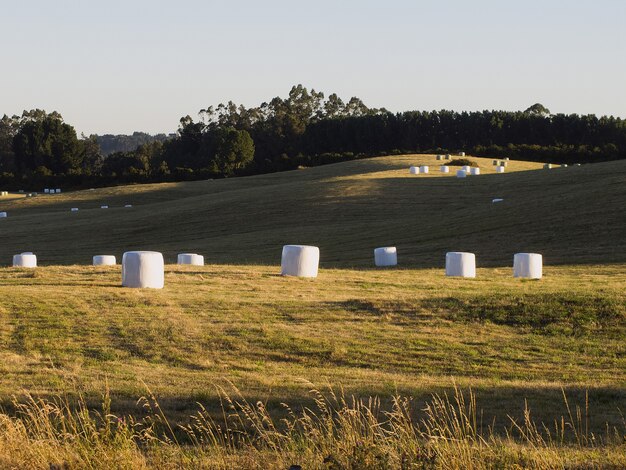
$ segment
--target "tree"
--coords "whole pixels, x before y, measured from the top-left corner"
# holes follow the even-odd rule
[[[213,160],[216,167],[219,171],[225,175],[231,175],[237,170],[244,168],[253,160],[255,149],[254,143],[249,133],[244,130],[239,130],[231,127],[216,130],[214,134],[215,155]]]
[[[546,108],[546,107],[539,103],[535,103],[535,104],[531,106],[524,111],[524,113],[528,114],[542,117],[546,117],[550,115],[550,110]]]

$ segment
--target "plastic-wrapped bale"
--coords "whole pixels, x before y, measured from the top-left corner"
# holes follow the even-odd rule
[[[473,175],[480,175],[480,168],[476,167],[472,167],[470,170],[470,174]]]
[[[514,277],[519,278],[542,279],[542,255],[535,253],[518,253],[514,255],[514,260],[513,273]]]
[[[123,253],[122,264],[122,286],[132,288],[149,288],[160,289],[164,287],[164,261],[163,256],[160,252],[146,251],[131,251]]]
[[[375,249],[374,252],[375,266],[381,267],[390,266],[397,266],[397,252],[396,247],[381,247]]]
[[[429,172],[429,167],[427,165],[423,165],[419,167],[419,172],[423,174],[428,174]]]
[[[0,218],[7,218],[7,212],[0,212]]]
[[[46,188],[45,187],[44,192],[45,194],[49,194],[50,193],[50,189]]]
[[[107,205],[101,205],[101,207],[99,208],[103,209],[107,209],[110,207]]]
[[[459,156],[464,157],[465,157],[465,152],[459,152]]]
[[[93,266],[107,266],[116,265],[116,257],[113,255],[95,255],[97,256],[93,256],[92,262]]]
[[[500,161],[500,166],[502,167],[506,167],[508,166],[508,162],[506,161],[502,161],[501,163]]]
[[[445,165],[441,165],[443,166],[440,166],[440,169],[441,173],[449,173],[449,167]]]
[[[450,154],[446,154],[445,156],[445,160],[451,160],[451,156]]]
[[[409,169],[410,174],[419,174],[419,167],[413,166],[412,165]]]
[[[465,178],[467,176],[467,172],[461,169],[456,171],[456,177],[459,178]]]
[[[0,196],[7,196],[8,194],[8,192],[6,191],[1,191],[0,194]]]
[[[57,194],[61,193],[61,189],[58,189],[57,187],[56,192]]]
[[[177,255],[177,264],[181,265],[185,265],[204,266],[204,256],[193,253],[182,253]]]
[[[581,165],[582,164],[578,163],[574,165],[577,167],[580,167]]]
[[[550,169],[552,168],[552,164],[546,163],[548,164],[544,164],[543,167],[545,169]]]
[[[497,166],[499,167],[496,167],[496,173],[504,173],[505,171],[505,167],[501,166]]]
[[[443,155],[437,155],[436,158],[437,161],[439,161],[443,159]]]
[[[37,267],[37,257],[31,252],[26,252],[13,256],[13,267],[20,267],[33,268]]]
[[[134,207],[130,204],[127,204],[123,207],[127,208],[131,208]]]
[[[77,208],[73,207],[72,209],[71,207],[71,212],[77,212],[80,210]]]
[[[497,166],[499,162],[498,160],[493,160],[492,162],[493,166]]]
[[[566,164],[561,164],[560,167],[562,168],[566,168],[569,166]]]
[[[282,250],[281,269],[281,274],[284,276],[308,277],[313,278],[317,277],[318,271],[320,251],[318,247],[302,245],[285,245]]]
[[[465,165],[464,167],[463,165],[461,169],[467,173],[468,174],[470,173],[471,167],[469,165]]]
[[[506,161],[509,161],[510,159],[511,158],[507,157],[503,159]]]
[[[498,203],[503,201],[505,199],[501,198],[494,198],[493,200],[492,198],[492,203]]]
[[[461,252],[448,252],[446,255],[446,276],[463,277],[473,278],[476,277],[476,269],[475,256],[473,253]]]

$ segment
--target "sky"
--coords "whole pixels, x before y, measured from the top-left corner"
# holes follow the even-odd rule
[[[0,114],[19,114],[26,109],[56,110],[80,133],[176,132],[181,116],[197,117],[198,110],[230,100],[253,107],[276,96],[286,96],[293,85],[300,84],[327,94],[336,93],[345,100],[357,95],[370,107],[384,107],[391,111],[420,110],[522,110],[539,101],[555,113],[593,114],[626,117],[626,0],[532,0],[412,1],[390,0],[240,1],[78,0],[0,0]]]

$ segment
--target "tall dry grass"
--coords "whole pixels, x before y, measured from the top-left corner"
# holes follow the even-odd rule
[[[110,396],[105,393],[101,410],[90,410],[81,397],[75,402],[68,399],[44,400],[30,396],[23,402],[14,401],[15,412],[0,414],[0,468],[81,468],[259,468],[380,469],[555,468],[624,468],[626,464],[626,421],[623,429],[608,429],[602,437],[589,433],[587,426],[589,403],[572,407],[564,393],[567,414],[550,426],[535,423],[527,406],[522,421],[511,419],[508,428],[500,433],[488,425],[483,432],[474,392],[455,389],[452,395],[433,395],[421,410],[416,410],[411,398],[395,396],[390,409],[384,411],[378,398],[360,399],[346,397],[343,393],[313,391],[315,406],[308,408],[294,409],[285,404],[286,417],[276,420],[262,402],[249,403],[235,387],[220,390],[221,416],[214,416],[201,406],[188,425],[180,427],[171,426],[154,396],[150,394],[140,400],[146,411],[146,418],[118,417],[110,412]]]

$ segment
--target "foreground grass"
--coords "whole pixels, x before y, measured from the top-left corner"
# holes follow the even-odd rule
[[[235,390],[232,396],[222,390],[222,417],[217,421],[202,407],[187,426],[176,429],[167,421],[154,397],[140,400],[149,412],[142,421],[113,415],[109,407],[111,398],[106,394],[101,412],[91,412],[81,399],[75,409],[65,400],[49,401],[30,399],[24,404],[16,403],[16,416],[0,414],[0,463],[5,468],[163,468],[382,469],[441,469],[534,468],[538,469],[577,468],[623,468],[626,464],[626,422],[622,428],[607,428],[603,436],[590,433],[587,427],[588,408],[572,408],[564,396],[568,414],[551,426],[535,424],[527,407],[520,422],[511,419],[505,435],[481,431],[478,422],[480,418],[474,395],[455,389],[454,395],[432,395],[416,420],[411,399],[393,396],[389,410],[385,410],[378,399],[359,400],[330,392],[325,394],[313,390],[314,407],[294,410],[285,404],[286,417],[279,420],[272,416],[263,402],[250,403]],[[175,431],[180,431],[187,439],[183,444]]]
[[[410,396],[423,403],[432,392],[446,392],[455,381],[460,387],[472,387],[480,397],[485,423],[500,425],[526,399],[540,420],[549,422],[564,413],[560,389],[579,402],[587,389],[595,407],[590,426],[595,433],[619,424],[626,399],[625,265],[546,267],[543,281],[513,280],[510,268],[480,268],[476,280],[446,278],[440,270],[322,270],[317,280],[281,278],[273,266],[210,266],[200,267],[167,266],[165,287],[162,291],[121,289],[119,268],[46,267],[35,270],[0,269],[0,398],[9,408],[11,396],[27,392],[39,396],[80,393],[95,403],[108,383],[115,413],[142,415],[135,401],[149,387],[158,397],[170,421],[185,424],[199,401],[210,410],[220,410],[216,387],[232,381],[251,401],[263,400],[273,412],[282,413],[281,402],[312,404],[309,389],[341,385],[349,395],[390,397],[395,394]]]

